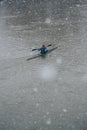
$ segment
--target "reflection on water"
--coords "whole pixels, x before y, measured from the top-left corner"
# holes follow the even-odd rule
[[[31,20],[27,17],[23,15],[19,16],[20,15],[14,16],[6,16],[2,15],[0,18],[0,63],[0,130],[52,130],[87,130],[87,125],[86,121],[87,117],[87,93],[86,89],[87,83],[87,45],[86,47],[87,39],[86,26],[87,19],[86,18],[87,9],[82,6],[78,5],[78,6],[67,8],[67,10],[61,9],[64,10],[60,13],[61,17],[56,18],[51,15],[49,18],[48,15],[42,19],[37,20],[33,18]],[[34,48],[40,47],[43,43],[47,45],[52,42],[53,46],[57,45],[61,47],[50,53],[44,58],[38,58],[30,61],[26,61],[26,59],[38,53],[37,51],[34,52],[30,51]],[[47,14],[52,13],[48,10]]]

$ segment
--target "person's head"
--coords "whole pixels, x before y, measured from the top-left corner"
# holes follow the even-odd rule
[[[45,47],[44,43],[42,46],[43,47]]]

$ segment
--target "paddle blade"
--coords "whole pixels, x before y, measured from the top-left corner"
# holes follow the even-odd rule
[[[32,51],[39,50],[37,49],[32,49]]]
[[[52,44],[50,44],[46,47],[52,46]]]

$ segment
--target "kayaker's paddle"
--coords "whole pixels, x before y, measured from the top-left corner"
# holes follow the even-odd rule
[[[50,44],[46,47],[52,46],[52,44]]]
[[[39,50],[37,49],[32,49],[32,51]]]
[[[53,45],[51,44],[47,45],[49,46],[45,46],[48,47]],[[32,51],[39,50],[37,49],[32,49]]]

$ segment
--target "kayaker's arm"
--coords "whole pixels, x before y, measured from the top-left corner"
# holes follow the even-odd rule
[[[36,50],[40,51],[42,49],[40,48],[35,48],[37,49],[32,49],[32,51],[36,51]],[[49,46],[45,46],[48,47],[53,45],[51,44],[47,45]]]

